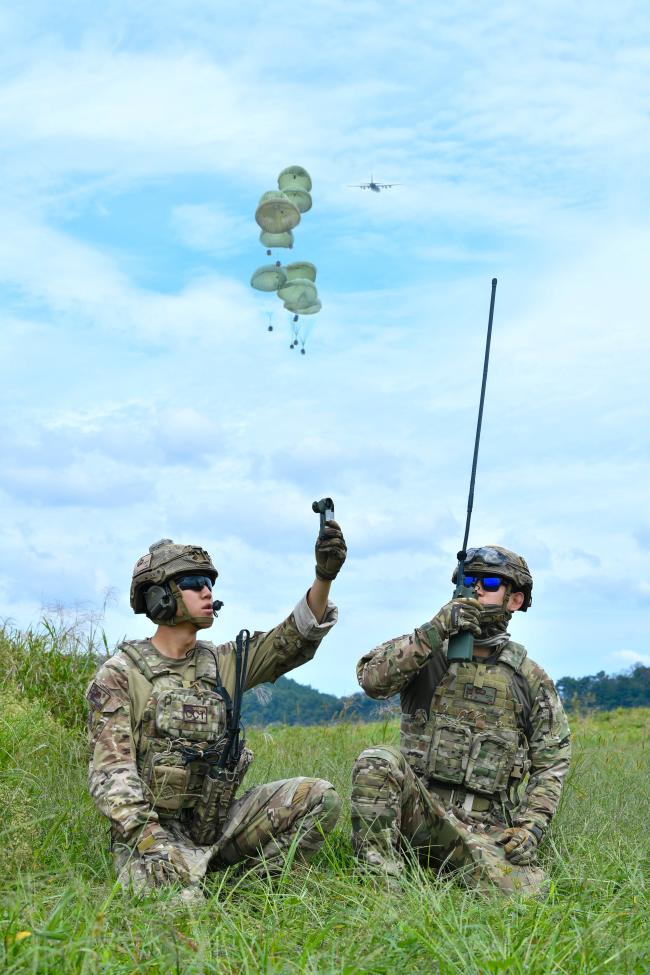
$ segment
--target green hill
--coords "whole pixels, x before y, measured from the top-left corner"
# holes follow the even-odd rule
[[[256,726],[279,723],[290,725],[313,725],[339,720],[374,721],[394,712],[398,705],[398,698],[387,701],[374,701],[361,692],[341,698],[315,690],[308,685],[303,685],[290,678],[282,677],[274,684],[265,684],[245,694],[242,707],[244,721],[247,725]]]

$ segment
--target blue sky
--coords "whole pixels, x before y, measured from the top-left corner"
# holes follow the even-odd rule
[[[349,560],[334,589],[341,622],[297,679],[338,694],[355,691],[354,663],[371,646],[427,620],[450,595],[450,573],[462,538],[491,278],[499,278],[492,357],[470,542],[503,544],[527,556],[535,579],[533,608],[513,620],[512,633],[555,678],[650,662],[648,329],[650,20],[645,4],[545,2],[526,10],[519,4],[380,2],[247,3],[107,2],[100,13],[83,3],[28,3],[0,15],[4,62],[0,70],[0,291],[3,359],[0,492],[3,563],[0,572],[1,615],[25,627],[53,607],[99,611],[110,591],[104,626],[110,641],[152,630],[128,608],[129,577],[135,560],[160,536],[205,544],[219,568],[218,594],[225,602],[213,639],[279,622],[313,578],[314,498],[332,494],[349,543]],[[290,328],[277,303],[249,289],[250,273],[266,260],[253,215],[258,199],[285,165],[307,166],[313,178],[313,209],[301,220],[291,258],[316,262],[323,310],[313,321],[304,356],[289,350]],[[402,184],[378,196],[348,187],[371,175]],[[268,310],[275,311],[275,332],[266,332]]]

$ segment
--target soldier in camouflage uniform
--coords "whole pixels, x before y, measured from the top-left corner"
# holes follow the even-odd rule
[[[328,599],[330,586],[346,557],[345,541],[338,525],[330,521],[316,542],[316,580],[287,619],[268,632],[251,635],[245,678],[240,643],[216,645],[197,639],[197,632],[213,624],[212,586],[218,574],[207,552],[196,546],[175,544],[167,539],[157,543],[135,565],[130,597],[132,608],[159,625],[150,639],[121,643],[116,654],[100,667],[87,692],[91,749],[88,786],[98,809],[110,820],[113,856],[120,882],[140,891],[180,882],[184,899],[190,901],[200,894],[200,882],[208,870],[243,862],[265,874],[281,871],[287,850],[295,840],[297,859],[309,859],[338,820],[340,799],[329,781],[301,776],[257,786],[235,799],[235,793],[253,756],[232,729],[238,675],[243,690],[273,680],[311,659],[324,636],[337,620],[337,609]],[[229,763],[218,767],[228,745]]]
[[[541,667],[531,660],[523,646],[512,641],[505,630],[514,610],[526,611],[531,604],[532,578],[524,558],[496,545],[469,550],[465,564],[466,585],[473,587],[477,598],[456,598],[444,606],[429,623],[409,634],[383,644],[362,657],[357,667],[358,680],[369,697],[383,699],[400,692],[402,710],[400,748],[380,745],[363,751],[354,766],[352,794],[353,845],[363,870],[396,878],[404,869],[402,854],[409,846],[422,862],[458,872],[468,886],[484,891],[538,895],[546,888],[546,878],[536,859],[537,849],[557,808],[570,757],[569,726],[554,684]],[[449,662],[445,654],[449,637],[466,629],[475,636],[472,662]]]

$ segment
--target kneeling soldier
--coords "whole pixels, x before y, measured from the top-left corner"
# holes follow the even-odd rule
[[[90,792],[99,810],[110,820],[114,861],[121,883],[139,890],[179,882],[194,895],[207,870],[244,861],[264,873],[281,871],[285,853],[295,839],[298,858],[310,858],[339,818],[340,799],[329,781],[301,776],[254,787],[238,798],[234,796],[253,757],[240,739],[239,716],[242,691],[280,676],[311,659],[322,639],[337,620],[337,608],[328,601],[329,588],[347,555],[343,536],[336,522],[330,522],[316,543],[316,580],[288,618],[267,633],[241,633],[236,641],[217,646],[197,639],[197,631],[213,625],[212,588],[218,574],[207,552],[198,546],[174,544],[169,538],[156,543],[135,565],[130,595],[131,607],[158,625],[151,639],[121,643],[116,654],[100,667],[87,693],[92,754],[89,772]]]
[[[569,727],[553,681],[528,656],[524,647],[510,640],[506,628],[514,610],[526,611],[531,604],[532,578],[525,560],[507,549],[491,546],[467,551],[465,584],[475,590],[476,598],[451,600],[430,622],[410,634],[388,642],[362,657],[357,667],[358,681],[369,696],[382,699],[400,692],[402,713],[400,747],[380,746],[366,749],[358,758],[353,773],[352,804],[353,844],[363,869],[398,877],[404,868],[400,853],[407,843],[421,859],[439,868],[456,869],[471,888],[535,895],[544,889],[546,877],[536,861],[536,851],[556,810],[570,759]],[[447,661],[446,651],[449,637],[466,629],[475,635],[473,660],[466,662]]]

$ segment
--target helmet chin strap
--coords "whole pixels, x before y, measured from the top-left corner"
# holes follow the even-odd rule
[[[208,628],[212,626],[214,621],[214,615],[204,616],[193,616],[189,614],[187,607],[183,599],[182,592],[177,585],[174,579],[170,579],[169,584],[170,588],[176,602],[177,610],[177,614],[172,620],[166,621],[166,625],[173,626],[188,622],[194,626],[196,630]]]

